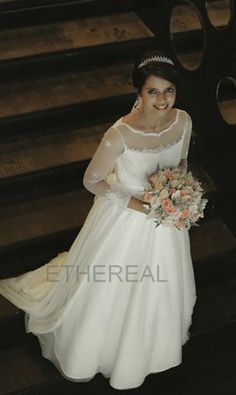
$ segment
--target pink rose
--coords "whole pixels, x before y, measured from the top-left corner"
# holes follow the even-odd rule
[[[190,215],[190,210],[188,208],[184,208],[181,215],[181,218],[185,219],[189,217]]]
[[[175,212],[175,209],[172,204],[170,200],[171,199],[164,199],[162,202],[162,206],[166,214],[167,213],[171,213]]]

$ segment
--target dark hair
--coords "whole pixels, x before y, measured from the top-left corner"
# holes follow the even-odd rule
[[[132,76],[133,82],[134,87],[140,92],[147,78],[152,75],[165,79],[178,86],[179,78],[179,74],[178,70],[176,66],[165,62],[161,62],[153,61],[139,68],[138,67],[142,61],[150,57],[155,56],[163,56],[168,58],[174,63],[172,57],[168,54],[161,51],[147,51],[141,55],[141,56],[135,63]]]

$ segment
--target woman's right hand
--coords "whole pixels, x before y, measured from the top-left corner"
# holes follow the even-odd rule
[[[142,201],[132,196],[131,197],[130,199],[127,207],[143,213],[147,214],[147,211],[143,205]]]

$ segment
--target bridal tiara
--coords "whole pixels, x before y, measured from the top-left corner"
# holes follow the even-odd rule
[[[140,68],[152,62],[156,62],[167,63],[173,66],[175,66],[174,65],[173,61],[169,58],[165,56],[155,55],[148,57],[144,60],[138,65],[138,68]]]

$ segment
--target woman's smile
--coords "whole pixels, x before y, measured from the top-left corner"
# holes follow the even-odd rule
[[[154,105],[155,108],[159,111],[163,111],[167,110],[169,106],[167,105],[169,104],[164,104],[162,105]]]
[[[144,113],[145,111],[148,116],[148,112],[151,116],[150,110],[151,112],[155,111],[156,114],[161,114],[161,116],[165,115],[173,106],[175,102],[176,96],[176,88],[174,84],[162,78],[161,78],[152,75],[147,78],[141,92],[141,96],[143,100],[143,107]]]

